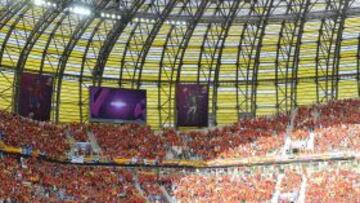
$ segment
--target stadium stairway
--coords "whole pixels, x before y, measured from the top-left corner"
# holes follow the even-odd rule
[[[134,171],[133,174],[133,181],[134,185],[137,190],[139,195],[144,199],[145,199],[147,203],[150,202],[147,198],[145,194],[145,192],[141,187],[139,181],[138,175],[136,171]]]
[[[94,134],[91,130],[88,130],[87,133],[88,139],[92,148],[93,156],[93,157],[95,160],[99,160],[101,156],[102,152],[101,148],[98,143]]]
[[[289,201],[291,202],[293,201],[297,203],[305,203],[306,197],[307,178],[306,175],[303,174],[302,176],[302,180],[300,186],[300,188],[298,192],[286,193],[282,193],[281,191],[281,187],[283,180],[285,176],[284,174],[279,174],[277,177],[275,188],[272,198],[270,202],[273,203],[283,202],[284,200],[284,198]]]
[[[66,132],[65,132],[67,140],[70,146],[70,150],[66,153],[68,155],[66,156],[70,158],[73,157],[75,155],[76,147],[76,141],[73,137],[70,131],[71,130],[66,130]]]
[[[160,186],[161,192],[162,190],[163,195],[166,199],[168,202],[173,203],[178,202],[176,200],[169,195],[164,186]]]
[[[277,177],[275,188],[275,190],[273,194],[272,198],[270,202],[273,203],[277,203],[279,202],[279,198],[281,193],[280,191],[283,178],[284,178],[284,174],[279,174]]]
[[[302,180],[300,189],[300,193],[298,198],[298,202],[301,203],[305,203],[306,201],[306,191],[307,183],[307,179],[306,175],[303,174],[302,176]]]

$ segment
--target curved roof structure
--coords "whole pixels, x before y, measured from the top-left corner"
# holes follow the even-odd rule
[[[360,37],[360,0],[113,0],[64,0],[58,1],[32,0],[0,0],[0,107],[16,110],[19,78],[22,72],[36,72],[55,76],[54,87],[52,119],[61,122],[86,122],[88,118],[88,87],[94,85],[140,89],[146,89],[148,97],[148,123],[154,127],[169,127],[174,125],[174,113],[175,83],[191,83],[208,84],[209,92],[209,112],[216,125],[235,122],[244,113],[263,115],[284,112],[298,105],[303,105],[340,98],[357,97],[360,93],[359,85],[360,69],[359,57]]]

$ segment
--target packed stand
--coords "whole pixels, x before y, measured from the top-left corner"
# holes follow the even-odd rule
[[[179,182],[175,183],[176,187],[174,192],[176,199],[182,202],[247,202],[263,202],[271,200],[275,185],[274,178],[270,176],[267,177],[263,174],[242,174],[241,176],[221,175],[217,176],[203,175],[189,175],[183,178],[181,178]]]
[[[161,136],[155,135],[153,131],[148,127],[143,127],[139,125],[135,124],[131,124],[120,126],[91,124],[90,127],[91,130],[94,134],[105,156],[111,158],[118,158],[147,159],[151,159],[160,160],[164,158],[166,153],[165,145]]]
[[[93,167],[66,165],[57,164],[34,160],[22,160],[12,157],[0,158],[0,200],[11,200],[17,202],[89,202],[144,202],[144,200],[138,193],[132,182],[132,173],[126,170],[117,168]]]
[[[262,118],[242,120],[231,126],[223,127],[205,131],[194,131],[179,133],[169,129],[156,134],[148,127],[144,127],[134,124],[130,124],[122,126],[102,125],[91,124],[90,129],[95,135],[99,144],[107,156],[113,158],[119,157],[124,158],[153,159],[164,159],[168,150],[177,147],[183,152],[181,158],[186,158],[199,157],[206,160],[210,159],[219,158],[247,157],[252,156],[264,156],[268,154],[276,154],[283,144],[283,138],[288,120],[287,116],[281,115],[274,119],[268,118]],[[272,130],[269,130],[269,126],[272,126]]]
[[[140,202],[169,202],[169,200],[176,202],[263,202],[272,201],[277,193],[277,186],[279,182],[279,194],[294,193],[297,201],[303,193],[306,202],[360,202],[360,180],[359,161],[341,161],[315,162],[299,164],[273,165],[217,169],[152,169],[138,168],[128,169],[106,166],[83,166],[52,163],[35,159],[26,159],[6,155],[0,157],[0,203],[4,200],[10,200],[14,202]],[[278,202],[289,202],[280,198]],[[278,178],[282,173],[283,179]]]
[[[160,182],[157,180],[159,179],[157,175],[153,173],[149,172],[144,172],[142,171],[138,173],[138,175],[139,183],[141,187],[145,194],[144,195],[147,199],[153,202],[166,202],[166,198],[165,198],[163,193],[161,190]]]
[[[308,107],[303,107],[299,108],[296,118],[294,126],[295,129],[302,129],[306,130],[318,128],[322,128],[333,127],[344,124],[360,124],[360,100],[350,99],[344,100],[337,100],[329,101],[328,103],[320,105],[316,105]]]
[[[272,117],[264,117],[252,119],[244,119],[233,125],[212,130],[186,133],[186,136],[191,137],[185,142],[189,148],[204,159],[227,158],[236,158],[256,156],[279,155],[282,147],[284,144],[284,139],[287,134],[287,128],[290,124],[291,120],[290,116],[282,115]],[[359,143],[358,128],[357,123],[360,123],[360,100],[353,100],[349,99],[347,100],[332,101],[323,105],[316,105],[309,107],[300,107],[296,115],[293,129],[289,136],[295,140],[308,139],[311,131],[315,132],[315,151],[320,152],[331,151],[335,149],[345,149],[359,150]],[[341,148],[338,146],[345,146]]]
[[[343,124],[340,126],[334,127],[322,128],[315,130],[315,150],[318,152],[341,151],[346,151],[350,150],[360,152],[360,124]]]
[[[307,188],[306,192],[307,202],[316,202],[320,203],[335,202],[360,202],[360,174],[349,170],[340,169],[342,170],[333,170],[328,170],[317,172],[311,175],[309,179]]]
[[[88,141],[87,130],[87,125],[78,123],[70,123],[72,124],[68,125],[68,128],[71,135],[76,141],[80,142],[84,142]]]
[[[284,177],[282,181],[281,188],[281,192],[286,192],[284,193],[290,192],[297,191],[300,189],[299,187],[301,183],[302,179],[301,178],[301,174],[293,170],[286,170],[284,174]]]
[[[67,142],[65,134],[65,127],[47,122],[40,122],[21,117],[17,115],[4,112],[0,111],[0,131],[2,135],[1,140],[6,144],[15,147],[23,148],[24,147],[35,149],[37,149],[46,154],[52,156],[60,156],[64,154],[69,148],[69,144]]]
[[[175,198],[182,202],[268,202],[272,201],[284,203],[287,202],[301,202],[301,198],[307,202],[360,202],[360,173],[358,164],[348,166],[344,163],[328,162],[326,163],[314,163],[302,165],[272,166],[267,166],[264,168],[246,168],[240,169],[234,172],[224,170],[217,173],[197,173],[189,174],[173,180],[173,193]],[[276,190],[276,184],[279,184],[279,191]],[[279,179],[282,174],[283,179]],[[278,198],[275,198],[277,193]]]
[[[108,159],[119,158],[126,158],[136,160],[153,160],[160,161],[166,159],[196,159],[207,160],[233,158],[242,158],[246,157],[280,155],[287,136],[294,140],[308,140],[312,132],[314,136],[314,149],[299,151],[309,153],[342,150],[350,150],[359,151],[360,141],[358,137],[360,117],[360,100],[343,100],[339,101],[331,101],[327,104],[299,108],[295,116],[292,131],[288,131],[292,119],[290,115],[281,114],[273,117],[262,117],[251,119],[242,119],[232,125],[210,129],[182,132],[178,132],[172,129],[167,129],[156,133],[147,126],[142,126],[135,124],[118,125],[100,124],[71,124],[67,127],[43,122],[38,122],[7,113],[0,113],[0,131],[4,136],[4,142],[12,146],[21,147],[29,145],[34,149],[38,149],[50,155],[58,155],[65,154],[69,147],[65,137],[64,132],[70,131],[76,141],[88,141],[87,132],[93,133],[101,149],[103,157]]]

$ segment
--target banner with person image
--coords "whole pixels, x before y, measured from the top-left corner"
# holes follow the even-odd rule
[[[182,127],[208,127],[208,90],[207,85],[191,84],[178,84],[176,87],[176,116],[177,126]]]
[[[46,121],[50,120],[51,102],[52,95],[53,91],[53,79],[51,76],[36,74],[27,73],[23,73],[21,77],[20,90],[18,105],[18,113],[22,116],[41,121]]]
[[[136,90],[119,88],[99,87],[90,87],[90,119],[93,121],[118,122],[119,123],[137,123],[142,124],[146,123],[146,90]]]

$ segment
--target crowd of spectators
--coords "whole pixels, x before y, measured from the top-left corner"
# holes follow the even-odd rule
[[[153,202],[157,202],[155,201],[162,202],[166,202],[166,199],[163,194],[160,187],[161,187],[159,180],[159,177],[155,174],[151,172],[144,172],[142,171],[138,173],[139,178],[138,176],[140,186],[144,192],[145,193],[144,196],[149,200]]]
[[[171,201],[182,202],[268,202],[273,200],[277,192],[276,185],[279,185],[279,195],[293,193],[298,200],[303,192],[306,202],[360,202],[360,178],[359,163],[355,161],[318,163],[290,164],[282,166],[269,165],[265,166],[243,167],[228,169],[204,169],[200,170],[186,169],[168,169],[124,168],[105,166],[88,166],[54,163],[32,158],[25,159],[16,156],[0,155],[0,202],[6,201],[11,202],[130,202],[136,203],[149,202],[167,202]],[[277,198],[279,202],[290,202],[281,198]],[[284,175],[282,179],[278,179],[280,175]],[[305,188],[303,183],[306,176]]]
[[[87,125],[78,123],[72,123],[68,125],[68,129],[70,134],[76,141],[81,142],[86,142],[88,141],[88,137],[87,133],[88,133]]]
[[[343,140],[345,136],[341,136],[336,131],[343,126],[347,126],[354,135],[352,139],[357,139],[356,132],[356,124],[359,123],[360,113],[360,100],[344,100],[342,101],[332,101],[324,105],[316,105],[309,107],[300,107],[295,115],[294,123],[290,131],[287,131],[291,121],[291,116],[283,114],[272,117],[263,117],[252,119],[244,119],[232,125],[218,128],[211,130],[204,130],[176,133],[170,130],[164,132],[162,137],[167,139],[165,143],[182,147],[189,150],[193,155],[197,155],[206,160],[210,159],[235,158],[280,154],[281,149],[284,144],[284,137],[289,136],[296,140],[308,138],[311,132],[315,130],[315,137],[316,143],[315,150],[320,151],[325,151],[321,145],[322,142],[334,142],[328,146],[327,151],[338,149],[337,140]],[[347,142],[349,149],[358,150],[357,141],[353,142]],[[332,135],[324,137],[322,132],[325,128],[328,131],[335,131],[328,133]]]
[[[30,159],[26,160],[22,160],[12,157],[0,158],[0,203],[4,200],[10,200],[14,202],[130,202],[137,203],[144,202],[144,199],[138,193],[132,181],[132,173],[124,169],[104,167],[76,166],[72,165],[65,165]]]
[[[269,167],[262,170],[255,168],[251,169],[247,168],[229,174],[225,173],[215,174],[192,174],[173,180],[174,197],[182,202],[269,202],[276,199],[276,202],[298,202],[303,194],[305,202],[360,202],[360,174],[357,168],[359,166],[345,167],[328,164],[322,167],[307,165],[306,167],[294,168],[288,166],[280,170]],[[277,181],[280,181],[278,198],[275,198]],[[282,179],[277,178],[282,175]]]
[[[56,125],[48,122],[40,122],[21,117],[15,114],[11,114],[4,112],[0,111],[0,133],[2,134],[1,139],[4,143],[14,147],[24,148],[25,147],[39,150],[49,156],[60,156],[64,154],[70,147],[66,139],[65,126],[60,125]]]
[[[301,173],[300,175],[296,170],[287,170],[284,172],[284,176],[281,182],[280,191],[283,193],[287,193],[296,192],[300,190],[300,186],[302,181]]]
[[[262,156],[273,153],[274,155],[280,149],[283,144],[283,137],[289,118],[285,115],[281,115],[275,118],[261,118],[241,120],[237,123],[230,126],[220,127],[213,130],[204,130],[184,132],[177,132],[171,129],[164,130],[158,133],[154,133],[149,127],[144,127],[134,124],[130,124],[122,126],[92,124],[88,127],[95,135],[100,146],[103,150],[103,154],[112,158],[120,157],[125,158],[158,159],[164,159],[167,151],[173,147],[178,147],[192,156],[207,160],[217,158]],[[272,130],[269,126],[273,126]]]
[[[94,134],[100,146],[105,157],[114,158],[119,157],[124,158],[147,159],[157,159],[159,160],[165,157],[166,152],[164,140],[161,136],[155,135],[153,130],[150,129],[150,127],[145,127],[135,124],[130,124],[122,126],[106,125],[101,125],[93,124],[89,126],[89,127]]]
[[[229,158],[236,158],[280,154],[281,148],[284,144],[286,135],[296,139],[303,139],[308,138],[311,132],[315,132],[315,151],[320,151],[325,152],[344,149],[339,143],[346,143],[346,149],[359,150],[359,132],[358,130],[360,122],[360,100],[347,99],[349,100],[342,100],[332,101],[323,105],[315,105],[308,107],[300,107],[294,115],[294,123],[291,124],[291,115],[286,115],[282,114],[274,117],[263,117],[251,119],[244,119],[232,125],[207,131],[197,131],[186,133],[186,136],[192,138],[185,141],[189,148],[204,159]],[[288,131],[290,124],[293,127]]]
[[[348,99],[344,100],[332,100],[325,104],[321,105],[316,105],[304,107],[299,108],[296,117],[294,125],[294,129],[301,129],[306,130],[318,128],[323,128],[332,127],[344,124],[359,124],[360,114],[360,100],[356,99]]]
[[[78,142],[87,142],[89,138],[88,133],[92,133],[101,149],[103,158],[128,158],[136,160],[162,160],[167,158],[170,152],[176,154],[172,158],[213,160],[214,159],[239,158],[259,156],[280,155],[287,139],[296,140],[309,140],[313,135],[314,147],[304,149],[299,153],[312,153],[342,151],[360,151],[360,100],[343,100],[341,101],[331,101],[327,104],[302,107],[288,115],[284,114],[271,117],[262,117],[250,119],[242,119],[231,125],[217,128],[180,132],[170,129],[155,132],[148,127],[135,124],[120,125],[96,124],[80,124],[58,125],[48,122],[38,122],[12,114],[0,111],[0,141],[10,146],[35,149],[51,157],[60,157],[70,150],[68,135]],[[243,171],[237,174],[206,174],[194,172],[187,174],[177,172],[163,176],[142,169],[134,176],[132,171],[123,169],[97,166],[85,166],[65,165],[30,159],[25,160],[13,157],[0,157],[0,202],[7,200],[19,202],[51,202],[62,201],[77,202],[81,201],[98,202],[144,202],[148,200],[152,202],[165,202],[164,188],[172,198],[182,202],[257,202],[270,201],[274,196],[279,173],[270,171]],[[331,168],[313,173],[304,173],[294,170],[285,170],[279,189],[280,193],[299,193],[305,176],[307,180],[306,202],[360,202],[360,173],[355,171]]]
[[[360,147],[360,124],[342,124],[342,125],[335,127],[320,128],[315,131],[315,151],[319,152],[338,151],[349,151],[347,150],[359,151]]]
[[[360,100],[354,100],[331,101],[323,105],[316,105],[305,107],[300,107],[293,115],[282,114],[271,117],[263,117],[242,119],[231,125],[215,128],[180,132],[170,129],[155,132],[148,126],[142,126],[135,124],[118,125],[104,124],[80,124],[58,125],[47,122],[39,122],[4,112],[0,112],[0,132],[3,136],[2,140],[9,145],[17,147],[28,146],[54,156],[65,154],[69,149],[65,134],[69,132],[75,140],[81,142],[88,141],[88,131],[93,133],[102,151],[103,157],[108,158],[152,159],[159,160],[166,159],[169,152],[180,152],[171,158],[189,159],[193,158],[207,160],[229,158],[240,158],[258,156],[279,155],[285,142],[285,138],[288,136],[295,140],[309,139],[310,133],[314,133],[315,141],[315,152],[324,152],[344,149],[357,151],[360,146],[359,134],[360,110]]]
[[[327,202],[360,202],[360,173],[349,170],[339,170],[329,169],[331,170],[317,172],[311,175],[308,182],[308,186],[306,194],[307,202],[320,202],[318,203]]]
[[[182,202],[235,202],[265,202],[271,200],[275,185],[275,181],[272,177],[268,177],[264,174],[242,174],[241,176],[219,175],[221,176],[198,175],[190,175],[180,179],[180,181],[176,183],[175,197]]]

